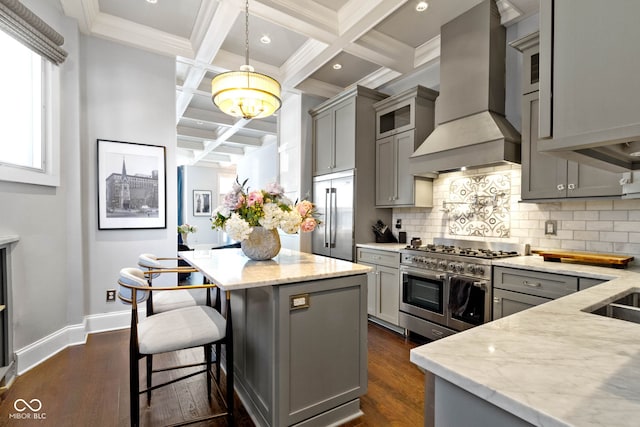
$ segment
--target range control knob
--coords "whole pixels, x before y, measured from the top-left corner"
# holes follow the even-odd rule
[[[450,262],[447,267],[449,271],[455,271],[455,264],[452,262]]]
[[[476,273],[480,275],[483,275],[485,271],[483,266],[478,265],[477,267],[476,265]]]
[[[469,264],[467,268],[468,273],[470,273],[472,274],[476,272],[476,266],[473,264]]]
[[[446,261],[442,260],[438,262],[438,268],[442,270],[446,270],[447,266],[447,265]]]
[[[464,265],[461,263],[457,263],[455,267],[456,272],[461,273],[465,272],[464,271]]]

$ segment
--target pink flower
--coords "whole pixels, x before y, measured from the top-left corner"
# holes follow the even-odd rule
[[[306,218],[302,222],[300,227],[303,232],[310,232],[314,230],[316,226],[316,220],[313,218]]]
[[[262,204],[263,202],[263,196],[262,192],[258,191],[252,191],[248,196],[247,204],[248,206],[252,206],[255,204]]]
[[[297,204],[296,208],[299,214],[304,218],[311,212],[313,208],[313,204],[307,200],[303,200]]]
[[[235,209],[238,209],[242,207],[245,201],[245,196],[241,194],[239,194],[237,199],[237,203],[236,204]]]

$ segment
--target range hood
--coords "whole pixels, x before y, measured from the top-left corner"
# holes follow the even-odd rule
[[[431,176],[435,173],[455,170],[464,167],[468,168],[520,162],[520,133],[504,118],[505,90],[505,29],[500,23],[500,15],[494,0],[486,0],[441,27],[440,84],[440,93],[437,106],[438,125],[410,157],[409,170],[414,175]]]

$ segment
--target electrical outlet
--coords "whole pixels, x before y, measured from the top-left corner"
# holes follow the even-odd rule
[[[401,229],[402,227],[402,219],[398,218],[396,221],[395,228],[397,229]]]
[[[557,221],[555,220],[547,220],[545,223],[545,235],[557,235]]]
[[[108,289],[106,292],[106,301],[109,302],[115,302],[116,298],[116,290],[114,289]]]

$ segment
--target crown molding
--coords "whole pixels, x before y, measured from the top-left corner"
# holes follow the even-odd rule
[[[439,59],[440,55],[441,38],[439,34],[437,36],[426,42],[423,45],[419,46],[415,49],[414,64],[414,68],[417,68],[423,65],[433,61]]]
[[[90,30],[90,34],[99,37],[112,40],[127,45],[136,47],[169,56],[178,56],[193,57],[194,53],[190,42],[188,39],[180,37],[148,27],[133,23],[125,19],[102,13],[98,13]]]

